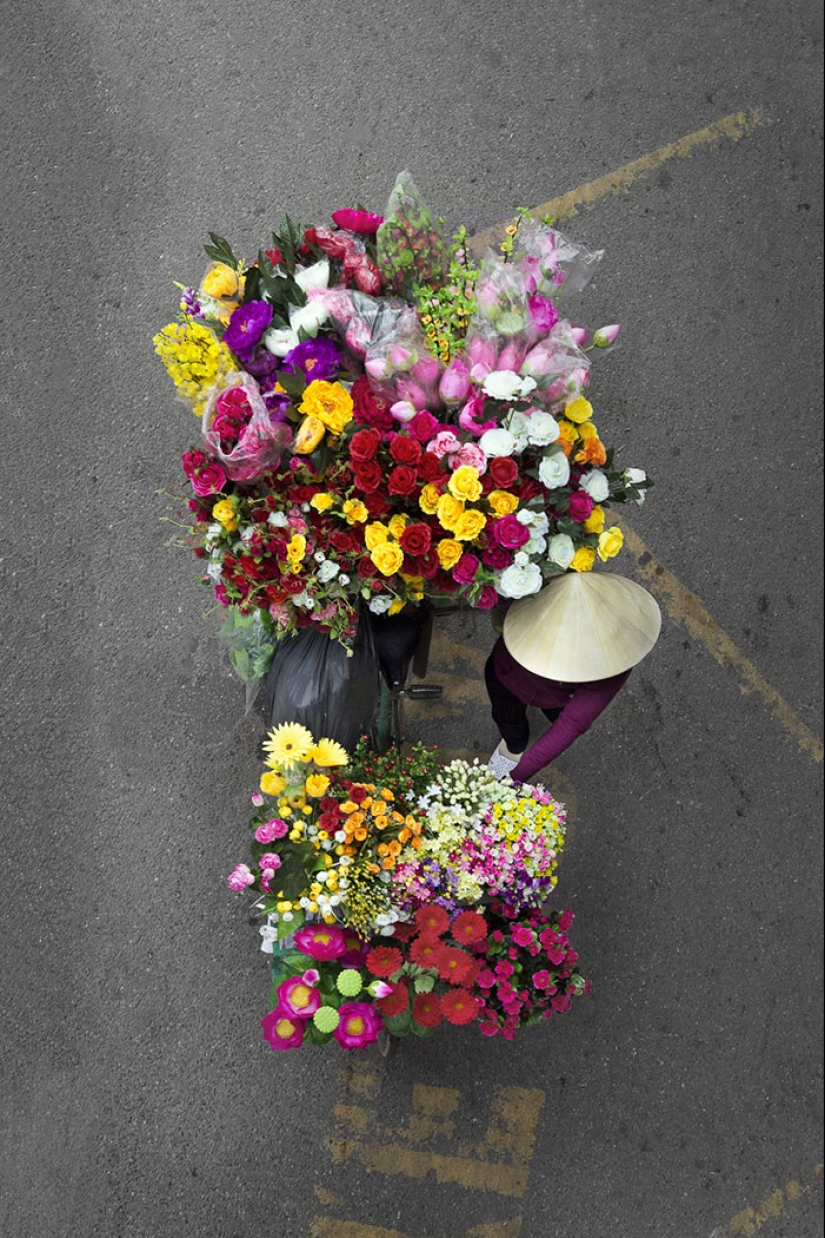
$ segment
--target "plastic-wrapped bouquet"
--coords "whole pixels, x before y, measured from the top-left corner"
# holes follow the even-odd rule
[[[206,250],[210,263],[198,285],[182,289],[180,317],[156,335],[154,344],[181,397],[199,418],[199,433],[181,459],[190,488],[181,541],[193,550],[219,604],[249,613],[257,608],[273,639],[313,626],[351,647],[361,609],[393,614],[423,598],[452,597],[479,609],[536,592],[549,577],[565,571],[586,571],[619,553],[623,536],[608,519],[611,504],[643,501],[650,482],[643,470],[617,464],[586,394],[592,357],[617,339],[617,324],[590,333],[567,317],[569,299],[586,285],[601,257],[524,213],[501,248],[473,263],[463,228],[448,240],[406,172],[400,175],[383,216],[359,208],[336,210],[329,226],[301,226],[288,217],[252,260],[238,258],[228,242],[214,233]]]

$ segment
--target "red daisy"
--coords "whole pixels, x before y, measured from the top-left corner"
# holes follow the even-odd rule
[[[442,1020],[442,1005],[441,1000],[435,992],[417,994],[413,1002],[412,1016],[415,1021],[424,1027],[431,1028],[437,1026]]]
[[[465,945],[479,942],[486,937],[488,928],[486,920],[477,912],[468,910],[460,913],[454,919],[451,926],[451,934],[455,941]]]
[[[393,926],[392,938],[404,942],[408,941],[416,934],[416,929],[414,924],[406,922],[396,922]]]
[[[444,1017],[451,1023],[456,1025],[467,1024],[475,1020],[479,1009],[478,1001],[469,990],[462,988],[454,988],[441,997],[441,1007]]]
[[[369,951],[366,958],[366,965],[371,974],[379,978],[385,978],[390,976],[401,968],[403,959],[400,949],[388,946],[378,946]]]
[[[441,957],[446,948],[440,938],[430,934],[421,934],[411,945],[409,949],[409,957],[411,961],[425,968],[437,968]]]
[[[419,908],[415,915],[415,922],[422,934],[434,935],[438,936],[446,931],[449,926],[449,918],[444,908],[436,904],[430,904]]]
[[[471,967],[470,956],[460,949],[445,947],[435,965],[437,966],[439,977],[455,985],[463,985],[469,978]]]
[[[406,979],[392,985],[392,993],[385,997],[376,1000],[375,1004],[382,1014],[389,1018],[395,1017],[404,1013],[409,1008],[409,991]]]

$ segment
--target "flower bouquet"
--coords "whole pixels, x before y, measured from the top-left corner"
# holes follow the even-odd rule
[[[251,862],[237,864],[227,880],[231,890],[250,892],[262,920],[262,950],[273,955],[272,1010],[263,1023],[265,1035],[275,1049],[334,1039],[347,1048],[372,1043],[382,1026],[394,1034],[424,1034],[443,1020],[463,1024],[478,1020],[485,1033],[512,1035],[519,1026],[568,1009],[570,998],[585,990],[566,936],[572,913],[548,913],[542,908],[557,881],[556,870],[564,839],[564,810],[543,788],[497,780],[486,767],[457,760],[442,768],[437,751],[416,744],[408,757],[375,757],[362,742],[352,757],[332,740],[318,740],[303,726],[282,723],[265,741],[266,768],[253,799]]]
[[[197,287],[181,287],[180,316],[157,334],[153,342],[180,395],[198,419],[198,433],[181,460],[191,490],[180,518],[182,543],[192,549],[220,606],[255,614],[272,641],[311,626],[351,648],[362,610],[393,614],[423,599],[452,599],[482,609],[536,592],[553,574],[587,570],[619,553],[623,535],[607,518],[612,503],[642,502],[651,483],[642,469],[620,467],[598,430],[586,392],[592,355],[615,344],[617,325],[590,332],[565,316],[569,298],[584,287],[601,258],[523,212],[502,246],[474,263],[463,228],[448,240],[406,173],[401,174],[383,216],[360,209],[335,210],[329,226],[301,226],[287,216],[255,259],[240,259],[225,239],[210,233],[209,264]]]

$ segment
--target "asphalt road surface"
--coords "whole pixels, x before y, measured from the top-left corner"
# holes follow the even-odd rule
[[[0,1233],[6,1238],[806,1238],[822,1235],[822,16],[811,0],[524,3],[216,3],[212,0],[9,4],[2,20],[3,345],[2,742]],[[210,228],[253,255],[286,212],[307,224],[358,201],[380,212],[404,167],[438,213],[476,233],[552,200],[563,231],[606,255],[580,306],[590,326],[622,322],[621,349],[595,368],[591,392],[606,437],[657,482],[645,505],[629,514],[619,569],[655,592],[665,616],[659,644],[596,726],[545,775],[573,822],[557,897],[576,912],[575,939],[594,994],[571,1013],[505,1044],[466,1028],[405,1044],[393,1060],[323,1050],[274,1055],[259,1037],[267,990],[266,963],[224,877],[245,852],[247,795],[257,782],[263,721],[228,666],[192,562],[167,547],[169,502],[192,426],[152,351],[151,336],[175,315],[175,282],[198,282]],[[407,711],[408,734],[487,759],[495,738],[479,675],[492,636],[486,616],[457,616],[439,625],[428,675],[445,693]]]

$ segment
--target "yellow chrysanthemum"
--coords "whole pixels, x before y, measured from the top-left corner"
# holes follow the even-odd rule
[[[279,768],[308,760],[308,755],[315,742],[311,732],[299,723],[283,723],[271,731],[262,746],[269,756],[269,763]]]
[[[572,560],[570,564],[571,569],[578,572],[583,572],[591,570],[595,564],[596,552],[592,547],[579,547],[575,552]]]
[[[300,412],[318,418],[332,434],[340,434],[348,423],[352,420],[353,410],[353,401],[348,391],[339,383],[332,383],[322,380],[315,380],[308,385],[299,408]]]
[[[570,421],[579,424],[586,422],[591,420],[593,409],[591,403],[584,396],[580,396],[565,407],[563,411],[564,417]]]
[[[387,526],[381,522],[377,521],[373,521],[364,528],[364,539],[367,550],[371,551],[384,544],[388,541],[389,534],[389,530]]]
[[[343,511],[348,524],[352,525],[358,523],[362,523],[366,521],[369,515],[368,510],[362,500],[352,499],[344,502],[343,507]]]
[[[349,755],[342,745],[328,738],[323,738],[310,750],[309,758],[315,764],[323,768],[346,765],[349,759]]]

